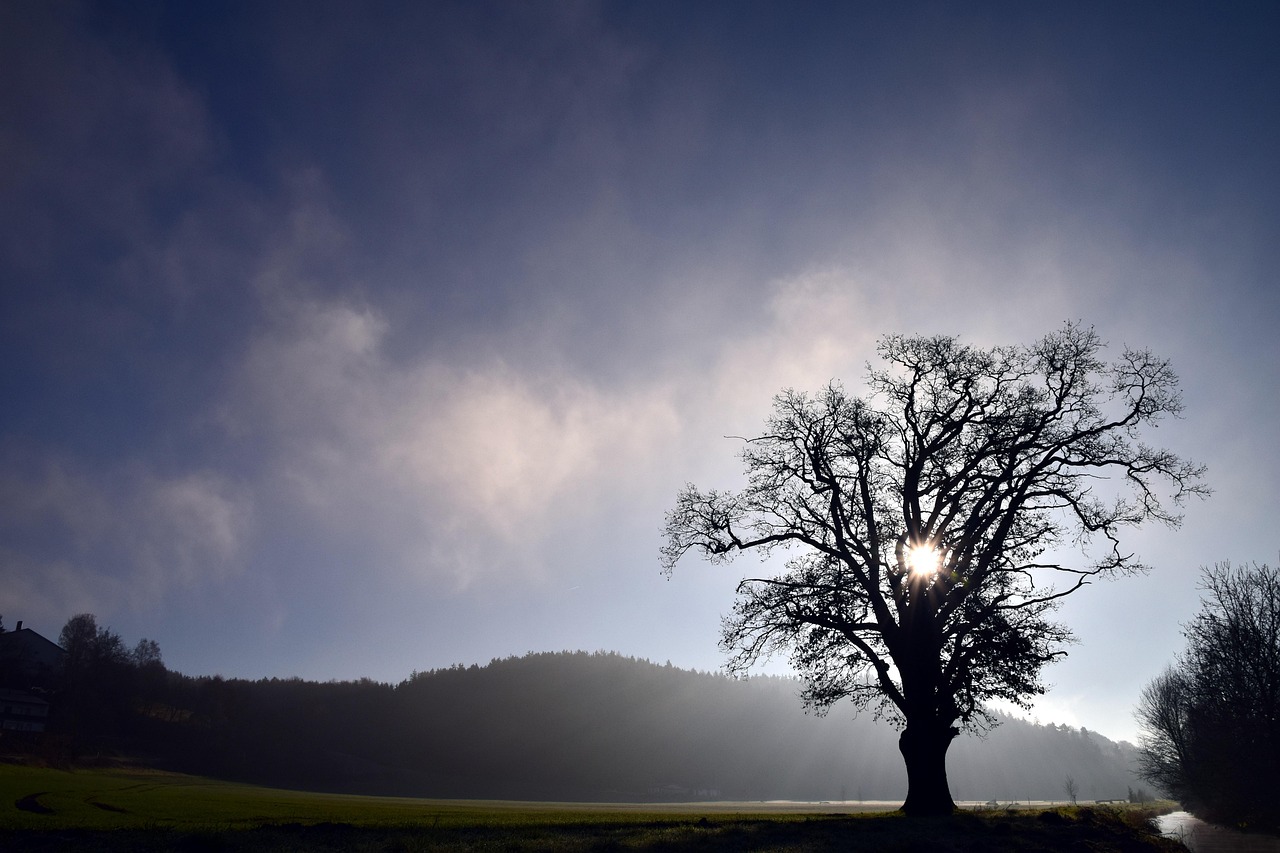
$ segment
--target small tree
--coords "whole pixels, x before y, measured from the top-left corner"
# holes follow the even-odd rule
[[[1153,519],[1174,526],[1180,519],[1166,506],[1204,492],[1201,467],[1139,441],[1139,430],[1181,410],[1176,378],[1166,362],[1144,351],[1127,350],[1110,365],[1100,358],[1102,346],[1093,330],[1070,325],[1028,347],[964,347],[954,337],[885,337],[877,349],[887,368],[868,370],[869,399],[852,398],[836,383],[814,398],[791,390],[780,394],[764,434],[748,440],[741,454],[749,481],[741,492],[702,491],[687,485],[666,520],[665,571],[692,549],[718,562],[749,550],[767,554],[777,547],[791,548],[792,558],[778,575],[744,579],[722,633],[731,671],[744,672],[763,657],[786,651],[806,682],[804,699],[820,712],[844,697],[904,723],[899,742],[908,774],[907,814],[949,813],[954,807],[946,778],[945,755],[960,727],[990,724],[983,703],[1000,698],[1027,707],[1027,697],[1043,692],[1040,669],[1056,657],[1071,634],[1047,618],[1060,599],[1096,579],[1145,568],[1119,545],[1122,529]],[[1090,563],[1061,563],[1053,548],[1102,542]],[[1170,487],[1163,499],[1155,486],[1161,480]]]
[[[1065,779],[1064,784],[1064,791],[1072,805],[1076,805],[1078,801],[1078,786],[1072,775],[1068,774]]]
[[[1280,781],[1280,570],[1261,565],[1236,567],[1225,562],[1203,570],[1201,587],[1207,594],[1195,619],[1183,631],[1189,644],[1178,665],[1168,669],[1144,688],[1136,714],[1144,732],[1140,747],[1140,769],[1145,777],[1208,819],[1230,824],[1243,823],[1260,826],[1280,827],[1280,807],[1276,806],[1273,792]]]

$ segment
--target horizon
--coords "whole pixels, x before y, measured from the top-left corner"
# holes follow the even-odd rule
[[[883,334],[955,334],[971,345],[1026,344],[1074,320],[1096,328],[1113,358],[1127,345],[1170,359],[1186,408],[1143,439],[1207,466],[1212,498],[1187,505],[1178,530],[1147,524],[1122,539],[1153,571],[1094,585],[1065,598],[1057,617],[1077,635],[1029,714],[1136,744],[1138,693],[1182,651],[1181,628],[1199,609],[1198,569],[1220,561],[1272,563],[1277,556],[1280,286],[1280,91],[1280,8],[1088,3],[1053,9],[998,2],[976,10],[920,1],[884,8],[820,2],[801,6],[448,3],[218,5],[75,0],[0,6],[0,147],[9,163],[0,204],[0,614],[53,640],[69,617],[88,611],[128,641],[155,639],[172,670],[228,677],[402,681],[412,672],[554,649],[601,649],[705,672],[723,667],[718,627],[753,559],[718,567],[687,558],[669,578],[658,565],[663,519],[684,483],[732,490],[742,483],[736,436],[756,435],[782,389],[817,390],[835,378],[856,394]]]
[[[482,670],[501,664],[521,661],[540,656],[565,657],[581,656],[592,657],[612,657],[661,669],[673,669],[687,674],[746,682],[761,679],[787,682],[797,685],[804,684],[801,677],[785,668],[774,671],[756,671],[740,676],[727,673],[722,669],[701,669],[681,666],[669,660],[660,661],[607,649],[562,649],[558,650],[535,650],[493,658],[482,662],[458,662],[423,670],[415,669],[398,679],[377,679],[359,675],[345,678],[304,678],[295,675],[250,677],[226,675],[221,672],[201,673],[183,672],[166,665],[166,669],[187,678],[237,680],[250,682],[265,681],[301,681],[314,684],[357,683],[367,681],[387,687],[400,687],[417,679],[454,671]],[[997,719],[995,726],[1003,724],[1002,717],[1040,727],[1064,727],[1100,736],[1115,743],[1127,743],[1136,747],[1138,742],[1115,739],[1085,726],[1076,726],[1054,721],[1042,721],[1007,703],[993,702],[986,707]],[[59,638],[46,635],[19,620],[11,627],[0,625],[4,632],[29,630],[56,644]],[[849,719],[867,718],[879,725],[880,721],[872,709],[848,714]],[[839,712],[846,709],[852,710],[850,705],[838,705],[829,713],[843,716]],[[134,644],[129,637],[120,637],[124,648],[131,648]],[[110,626],[99,624],[99,628],[114,634]],[[898,728],[892,721],[883,721],[887,725]],[[966,730],[963,734],[975,734]]]

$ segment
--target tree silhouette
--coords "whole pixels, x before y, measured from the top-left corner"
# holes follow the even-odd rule
[[[64,729],[78,738],[92,738],[119,728],[132,713],[131,709],[133,673],[128,652],[120,636],[106,627],[100,627],[92,613],[81,613],[70,618],[59,634],[59,644],[66,653],[55,712],[58,721]]]
[[[1275,805],[1274,790],[1280,782],[1280,570],[1261,565],[1235,567],[1222,563],[1203,570],[1201,587],[1207,594],[1200,612],[1184,631],[1189,645],[1178,666],[1169,668],[1144,689],[1136,714],[1143,729],[1139,766],[1143,775],[1207,819],[1223,823],[1280,827],[1280,808]]]
[[[663,566],[667,572],[691,549],[719,563],[749,549],[766,555],[783,546],[792,556],[775,575],[744,579],[722,633],[731,671],[744,672],[762,658],[785,651],[806,682],[804,699],[820,712],[844,697],[897,719],[910,788],[902,810],[913,815],[952,811],[944,757],[959,728],[989,725],[983,703],[998,698],[1026,707],[1030,696],[1042,693],[1041,668],[1060,654],[1071,633],[1047,618],[1060,599],[1096,579],[1146,569],[1120,542],[1121,529],[1152,520],[1175,526],[1180,520],[1168,507],[1205,492],[1201,467],[1140,441],[1139,430],[1181,410],[1177,380],[1166,361],[1128,348],[1111,364],[1100,359],[1103,346],[1093,330],[1070,324],[1032,345],[976,349],[949,337],[885,336],[877,347],[885,368],[868,370],[869,399],[854,398],[834,382],[816,397],[785,390],[763,435],[747,440],[741,454],[749,481],[741,492],[705,491],[686,485],[666,520]],[[1079,546],[1081,563],[1065,562],[1059,546]]]

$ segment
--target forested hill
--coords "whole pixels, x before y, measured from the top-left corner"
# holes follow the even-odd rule
[[[545,653],[417,674],[396,686],[371,682],[247,681],[171,676],[163,689],[157,684],[124,743],[176,768],[272,784],[321,789],[420,796],[587,800],[770,799],[896,799],[905,795],[905,776],[892,727],[838,706],[827,718],[804,714],[794,680],[765,677],[742,681],[605,653]],[[1066,777],[1074,778],[1081,799],[1120,798],[1140,784],[1130,773],[1134,750],[1092,733],[1007,719],[984,739],[961,737],[951,749],[949,764],[953,795],[958,799],[1063,799]]]

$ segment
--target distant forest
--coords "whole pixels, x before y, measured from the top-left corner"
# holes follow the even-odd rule
[[[270,785],[327,791],[429,797],[596,801],[900,799],[907,787],[893,727],[839,707],[824,718],[804,713],[794,680],[772,677],[738,680],[607,653],[537,653],[474,666],[415,673],[397,686],[371,681],[317,683],[295,679],[246,680],[184,676],[159,666],[158,655],[143,664],[122,657],[113,672],[81,673],[61,691],[71,704],[56,698],[45,749],[116,752],[165,768]],[[1134,748],[1081,729],[1037,725],[1007,717],[986,738],[960,737],[949,752],[949,776],[957,800],[1064,799],[1068,776],[1082,799],[1124,798],[1139,786]]]

